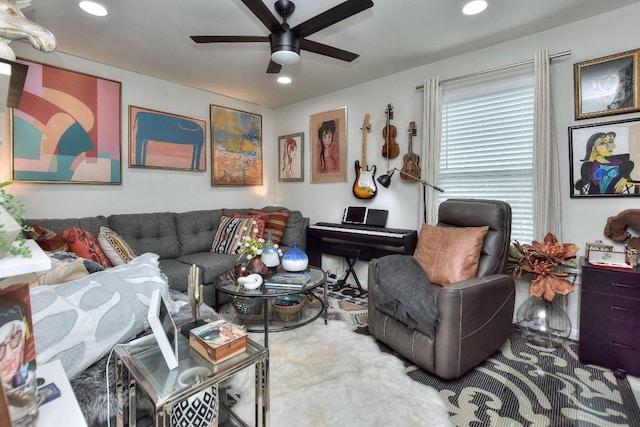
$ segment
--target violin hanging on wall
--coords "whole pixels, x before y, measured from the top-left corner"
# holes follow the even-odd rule
[[[409,132],[409,136],[408,153],[403,156],[403,166],[401,169],[400,177],[405,180],[415,181],[416,179],[420,180],[421,170],[418,165],[420,159],[418,155],[412,152],[412,137],[416,135],[416,125],[414,121],[410,122],[408,132]]]
[[[390,120],[393,119],[393,110],[391,104],[388,104],[387,110],[385,111],[387,116],[386,125],[382,132],[383,138],[385,139],[385,143],[382,149],[382,156],[391,159],[396,158],[399,154],[399,146],[395,140],[397,133],[396,127],[390,124]]]

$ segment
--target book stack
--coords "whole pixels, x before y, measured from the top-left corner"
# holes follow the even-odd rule
[[[278,272],[265,279],[265,287],[270,288],[292,288],[299,289],[303,287],[311,280],[311,276],[309,272]]]
[[[189,342],[191,347],[212,363],[219,363],[245,351],[247,343],[247,336],[246,332],[225,320],[221,319],[192,329],[190,332]]]

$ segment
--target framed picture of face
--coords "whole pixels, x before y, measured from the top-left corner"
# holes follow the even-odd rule
[[[579,126],[569,127],[570,167],[570,197],[617,197],[640,196],[640,118]]]
[[[304,182],[304,132],[293,134],[278,136],[278,153],[279,157],[278,166],[278,180],[281,182]]]
[[[639,73],[638,66],[640,50],[634,50],[574,64],[574,78],[575,116],[576,120],[640,111],[638,95],[638,79]]]
[[[347,152],[347,110],[346,106],[337,109],[315,114],[310,116],[311,171],[311,183],[338,182],[343,182],[347,180],[346,164]]]

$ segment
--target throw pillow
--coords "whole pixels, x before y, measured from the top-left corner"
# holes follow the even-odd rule
[[[85,277],[89,275],[89,273],[83,262],[83,258],[79,258],[60,260],[50,256],[52,264],[52,268],[44,272],[36,273],[37,280],[36,285],[53,285],[67,282]]]
[[[266,220],[267,220],[266,216],[261,214],[260,215],[248,214],[237,214],[237,213],[233,215],[233,218],[250,218],[258,220],[254,226],[258,228],[258,232],[256,234],[257,237],[265,237]]]
[[[112,264],[114,266],[125,264],[129,262],[137,256],[132,249],[121,236],[109,228],[101,225],[98,237],[98,242],[101,248]]]
[[[262,214],[265,219],[266,224],[265,227],[265,231],[270,231],[273,243],[276,244],[280,244],[282,238],[288,222],[289,214],[288,210],[269,212],[264,212],[254,209],[249,209],[249,215]]]
[[[112,267],[112,264],[101,248],[95,236],[90,232],[76,227],[65,229],[62,235],[68,245],[70,250],[82,258],[86,258],[96,262],[106,268]]]
[[[260,229],[264,229],[264,220],[251,217],[249,218],[235,218],[222,216],[211,248],[211,252],[232,254],[239,253],[238,250],[245,236],[251,238],[256,237],[260,237],[258,233]]]
[[[484,238],[488,230],[488,226],[478,227],[440,227],[423,224],[420,233],[414,256],[426,273],[432,283],[444,286],[475,277],[477,269]]]
[[[66,242],[62,236],[44,227],[37,225],[32,226],[33,231],[29,232],[29,238],[33,239],[43,250],[48,252],[67,251],[68,247]]]

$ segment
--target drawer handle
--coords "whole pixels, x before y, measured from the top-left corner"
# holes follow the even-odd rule
[[[637,310],[632,308],[628,308],[615,305],[611,305],[610,308],[614,310],[629,312],[631,312],[635,313]]]
[[[630,285],[621,283],[616,283],[615,282],[611,283],[611,286],[616,287],[631,289],[634,289],[638,287],[634,285]]]
[[[637,350],[637,348],[635,346],[626,344],[620,343],[614,341],[610,341],[609,344],[613,346],[625,348],[626,349]]]

